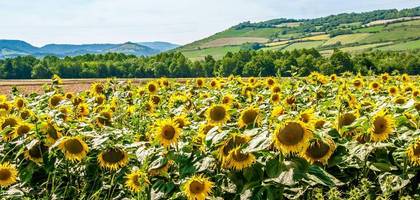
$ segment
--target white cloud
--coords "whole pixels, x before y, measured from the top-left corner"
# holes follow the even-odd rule
[[[183,44],[199,39],[217,32],[243,21],[258,21],[282,17],[305,18],[322,16],[335,13],[358,11],[365,11],[374,9],[412,7],[418,5],[412,0],[356,0],[352,1],[326,0],[311,1],[307,0],[280,1],[270,0],[178,0],[83,0],[39,0],[35,1],[15,0],[0,0],[0,38],[19,39],[26,40],[37,45],[49,43],[93,43],[139,41],[152,41],[159,40],[175,42]]]

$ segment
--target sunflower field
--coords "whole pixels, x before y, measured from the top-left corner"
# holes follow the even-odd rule
[[[45,93],[24,95],[17,90],[0,96],[0,199],[184,199],[193,200],[218,199],[420,199],[420,98],[419,94],[420,78],[404,74],[392,76],[385,74],[368,77],[350,74],[325,76],[316,72],[307,77],[282,78],[278,77],[256,78],[249,77],[203,78],[180,80],[161,78],[138,84],[111,79],[92,84],[89,90],[78,93],[64,92],[58,76],[53,77],[50,84],[44,86]]]

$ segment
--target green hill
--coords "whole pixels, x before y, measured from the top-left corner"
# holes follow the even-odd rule
[[[356,53],[378,50],[393,51],[403,51],[420,49],[420,7],[415,8],[399,10],[394,9],[390,10],[379,10],[361,13],[347,13],[312,19],[277,19],[256,23],[244,22],[211,36],[177,48],[176,51],[182,52],[186,56],[192,59],[202,59],[207,55],[211,55],[217,58],[221,58],[227,52],[234,52],[244,49],[277,50],[289,50],[307,48],[314,48],[320,51],[324,55],[329,55],[332,50],[336,48],[347,52]]]

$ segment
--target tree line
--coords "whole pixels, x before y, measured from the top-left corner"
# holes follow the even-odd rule
[[[353,55],[336,49],[330,57],[322,56],[315,48],[289,51],[268,51],[244,50],[234,53],[229,52],[223,58],[216,60],[211,56],[207,56],[202,60],[191,61],[179,52],[168,52],[149,57],[139,57],[117,53],[99,54],[100,55],[88,54],[80,56],[60,58],[53,56],[47,56],[43,58],[37,58],[30,56],[25,56],[0,60],[0,79],[31,79],[50,78],[54,73],[64,78],[101,78],[110,77],[133,78],[176,77],[207,77],[237,75],[244,76],[305,76],[314,71],[326,74],[340,74],[345,72],[360,73],[364,75],[384,73],[404,73],[415,75],[420,73],[420,51],[404,52],[383,52],[379,51]]]

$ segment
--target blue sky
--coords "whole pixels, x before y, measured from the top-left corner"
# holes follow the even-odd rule
[[[143,41],[167,41],[181,44],[185,44],[213,34],[243,21],[258,21],[282,17],[291,18],[309,18],[318,17],[345,12],[357,12],[393,8],[407,8],[420,6],[419,0],[352,0],[348,1],[336,0],[221,0],[36,0],[32,1],[24,0],[0,0],[0,39],[19,39],[27,41],[35,45],[39,46],[49,43],[70,43],[74,44],[89,43],[120,43],[128,41],[138,42]]]

